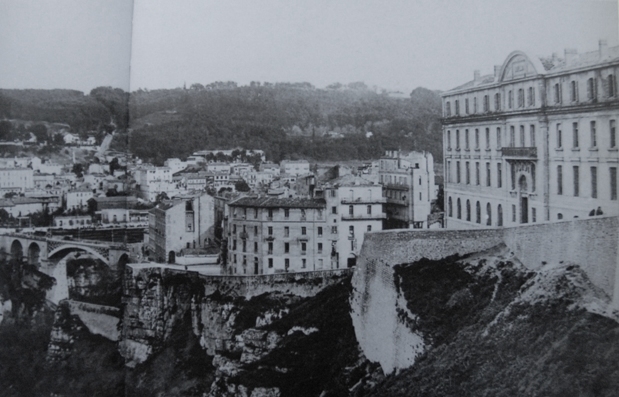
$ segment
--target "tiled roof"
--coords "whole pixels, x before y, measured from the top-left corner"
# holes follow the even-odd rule
[[[362,177],[350,174],[347,174],[328,182],[328,185],[337,186],[375,186],[376,184],[369,180]]]
[[[263,208],[310,208],[323,209],[326,207],[326,203],[324,199],[291,198],[258,197],[243,197],[230,203],[230,206],[258,207]]]

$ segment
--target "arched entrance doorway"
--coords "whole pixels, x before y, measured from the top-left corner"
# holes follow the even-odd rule
[[[520,223],[528,223],[529,203],[528,201],[529,199],[528,195],[527,180],[525,175],[521,175],[518,181],[519,198],[520,198],[519,202],[520,208]]]
[[[175,253],[174,251],[170,251],[168,255],[168,263],[170,264],[174,264],[175,262]]]

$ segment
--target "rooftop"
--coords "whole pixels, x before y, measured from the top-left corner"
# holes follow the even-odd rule
[[[228,204],[231,206],[237,206],[263,208],[310,208],[321,209],[325,208],[326,204],[325,199],[292,198],[259,197],[258,197],[243,197]]]

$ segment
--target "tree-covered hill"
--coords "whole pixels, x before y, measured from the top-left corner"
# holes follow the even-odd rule
[[[170,157],[185,157],[196,150],[240,147],[265,150],[269,158],[278,161],[285,158],[306,158],[314,160],[376,159],[388,148],[428,150],[439,160],[441,155],[440,112],[440,98],[436,92],[421,88],[414,89],[410,99],[394,98],[385,93],[377,93],[359,84],[337,89],[317,89],[306,83],[292,84],[282,83],[244,86],[240,87],[233,83],[216,83],[208,86],[194,85],[189,89],[139,91],[132,93],[130,101],[131,127],[129,146],[136,155],[158,164]]]

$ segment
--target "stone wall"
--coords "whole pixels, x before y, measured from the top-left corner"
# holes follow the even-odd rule
[[[463,255],[483,251],[503,243],[507,246],[524,265],[533,270],[546,263],[571,262],[581,266],[593,283],[612,297],[615,307],[619,307],[619,274],[616,270],[619,266],[619,217],[596,217],[596,218],[530,225],[508,228],[461,230],[396,230],[367,233],[352,281],[351,314],[357,338],[367,358],[380,363],[386,373],[409,366],[423,349],[422,337],[411,332],[405,324],[415,320],[415,315],[406,311],[406,302],[397,289],[393,266],[417,261],[422,258],[437,260],[454,254]]]

